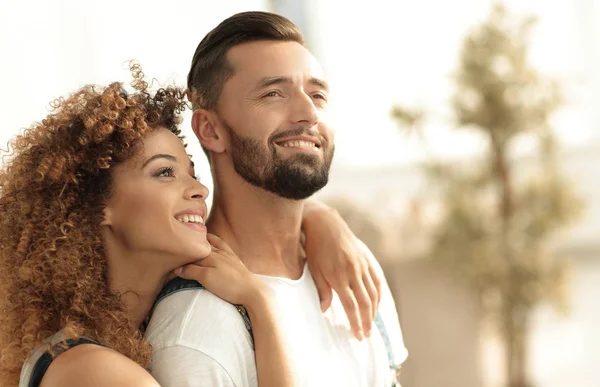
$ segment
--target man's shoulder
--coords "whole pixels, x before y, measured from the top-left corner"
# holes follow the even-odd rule
[[[389,285],[387,281],[382,268],[379,262],[365,243],[358,240],[360,246],[363,251],[370,261],[373,267],[379,276],[381,283],[381,298],[378,310],[378,315],[376,319],[376,324],[382,338],[389,350],[391,350],[393,358],[391,360],[394,364],[401,365],[406,359],[409,354],[404,344],[403,337],[395,302]]]
[[[205,289],[196,288],[176,292],[160,300],[156,305],[146,331],[146,337],[156,350],[170,346],[184,346],[210,354],[212,348],[226,346],[247,346],[252,347],[252,339],[242,316],[236,307],[211,293]]]
[[[146,332],[146,338],[153,347],[153,358],[152,373],[162,385],[169,386],[182,385],[191,386],[204,385],[209,382],[219,386],[249,386],[247,381],[256,380],[253,346],[252,339],[242,316],[235,306],[225,301],[204,289],[195,288],[178,291],[164,298],[157,303]],[[203,375],[203,379],[198,381],[198,375]]]

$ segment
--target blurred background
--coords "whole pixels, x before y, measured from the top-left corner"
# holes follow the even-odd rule
[[[324,66],[333,89],[330,106],[335,123],[337,147],[330,183],[317,197],[335,207],[379,258],[395,296],[409,356],[400,373],[404,387],[521,387],[600,387],[597,363],[600,358],[600,203],[600,0],[483,0],[359,1],[293,0],[147,1],[3,0],[0,4],[0,75],[2,79],[0,145],[48,113],[50,101],[89,83],[128,82],[127,60],[137,59],[156,85],[170,83],[184,85],[192,54],[204,35],[230,14],[248,10],[268,10],[285,15],[301,27],[310,48]],[[203,183],[212,188],[208,164],[190,129],[188,113],[183,129]]]

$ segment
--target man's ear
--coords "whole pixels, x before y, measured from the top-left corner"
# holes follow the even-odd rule
[[[203,147],[215,153],[223,153],[226,149],[226,143],[223,129],[218,119],[214,113],[203,109],[197,109],[193,112],[192,119],[192,128],[196,136]]]

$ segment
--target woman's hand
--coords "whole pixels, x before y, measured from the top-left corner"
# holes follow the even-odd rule
[[[211,253],[207,257],[193,263],[177,268],[174,272],[177,276],[198,281],[209,291],[228,302],[234,304],[243,305],[248,308],[254,303],[265,298],[268,293],[268,288],[254,275],[250,272],[227,244],[218,236],[209,233],[206,238],[213,248]]]
[[[305,236],[305,242],[304,247],[310,269],[317,286],[321,300],[321,307],[324,312],[330,307],[332,300],[332,288],[337,293],[348,317],[352,330],[357,338],[361,340],[364,334],[369,337],[373,320],[379,304],[381,289],[381,281],[359,241],[352,232],[337,211],[321,203],[313,201],[306,201],[304,211],[302,225]]]
[[[192,264],[189,264],[175,270],[175,274],[183,278],[196,280],[202,284],[206,289],[230,303],[243,305],[247,310],[252,324],[257,372],[258,387],[296,387],[296,383],[284,338],[277,320],[268,288],[254,275],[249,271],[225,242],[215,235],[208,233],[207,238],[213,249],[209,256]]]

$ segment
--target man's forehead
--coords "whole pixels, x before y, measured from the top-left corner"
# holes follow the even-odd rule
[[[228,60],[233,70],[233,74],[251,78],[255,82],[260,82],[262,79],[270,77],[292,77],[301,74],[305,75],[309,78],[314,77],[323,79],[323,70],[316,58],[303,46],[297,42],[289,41],[284,42],[274,41],[257,41],[242,44],[232,47],[227,54]]]

